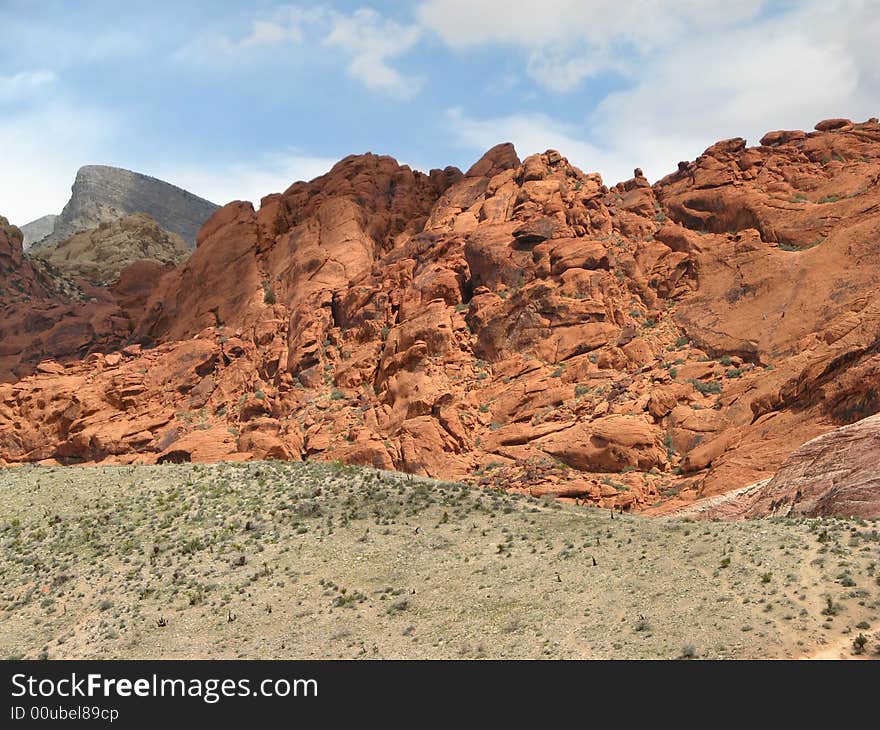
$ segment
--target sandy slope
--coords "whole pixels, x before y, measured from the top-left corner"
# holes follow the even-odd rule
[[[869,637],[868,654],[876,651],[880,621],[877,523],[836,520],[768,520],[749,522],[711,522],[629,516],[490,491],[331,464],[260,463],[77,468],[24,467],[0,472],[0,656],[69,658],[300,657],[470,658],[493,657],[595,658],[779,658],[839,656],[860,631]]]

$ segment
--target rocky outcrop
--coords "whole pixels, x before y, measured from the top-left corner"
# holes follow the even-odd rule
[[[58,216],[54,214],[50,214],[41,217],[31,222],[20,227],[23,237],[23,248],[26,252],[31,245],[47,237],[53,232],[55,223]]]
[[[731,428],[686,461],[685,467],[696,472],[711,467],[700,483],[700,494],[710,495],[768,477],[789,453],[811,437],[879,411],[877,343],[879,336],[875,263],[880,239],[880,186],[880,127],[874,120],[861,124],[818,123],[816,132],[774,132],[764,136],[761,147],[747,148],[742,140],[730,140],[711,146],[701,157],[655,185],[668,223],[655,236],[688,253],[697,276],[697,291],[681,300],[674,319],[692,341],[714,358],[738,358],[761,374],[759,378],[735,378],[720,397],[720,406],[730,412]]]
[[[142,214],[136,214],[100,224],[97,228],[77,234],[57,244],[41,246],[33,252],[33,257],[38,258],[71,277],[81,277],[97,285],[108,285],[116,281],[123,270],[136,261],[150,261],[162,265],[175,265],[184,260],[189,253],[182,238],[175,234],[168,233],[149,217]]]
[[[751,496],[742,512],[743,517],[761,517],[769,515],[796,516],[817,516],[832,515],[850,517],[872,518],[880,515],[880,415],[875,415],[837,429],[807,442],[788,457],[770,481]]]
[[[793,517],[837,516],[847,518],[876,518],[880,511],[880,413],[828,432],[805,443],[788,456],[773,477],[715,497],[699,501],[682,509],[672,511],[698,519],[750,519],[770,516]],[[669,512],[660,507],[659,512]]]
[[[31,374],[47,359],[78,359],[93,351],[114,350],[126,342],[132,334],[133,323],[139,320],[147,297],[164,269],[160,264],[145,262],[129,267],[112,288],[98,287],[67,275],[42,260],[29,258],[23,254],[21,231],[0,217],[0,381],[14,381]]]
[[[756,148],[738,139],[721,142],[652,187],[640,172],[609,189],[597,173],[584,173],[554,150],[520,160],[509,144],[493,148],[464,174],[453,168],[422,174],[375,154],[345,158],[326,175],[265,198],[259,210],[238,201],[216,211],[199,232],[196,249],[187,261],[142,287],[128,269],[114,287],[113,301],[138,313],[123,349],[77,361],[38,363],[38,373],[0,389],[0,456],[7,461],[116,462],[234,458],[334,459],[631,509],[645,509],[710,497],[768,478],[804,442],[880,411],[880,255],[880,123],[862,123],[821,123],[814,132],[770,132]]]
[[[141,334],[155,339],[172,340],[195,335],[206,326],[246,327],[266,318],[268,306],[280,305],[284,310],[312,320],[321,318],[322,301],[369,275],[384,255],[420,230],[439,194],[460,174],[457,170],[435,171],[429,176],[399,165],[390,157],[367,155],[344,158],[327,174],[308,183],[299,181],[283,193],[265,197],[258,214],[250,203],[234,202],[217,211],[200,230],[195,251],[184,266],[178,269],[154,298],[152,315],[141,324]]]
[[[197,232],[208,217],[217,209],[216,205],[162,180],[119,168],[99,165],[87,165],[78,170],[73,186],[71,198],[55,221],[51,233],[40,240],[34,240],[31,245],[38,247],[57,244],[76,234],[96,228],[130,214],[144,214],[150,216],[164,230],[180,236],[190,248],[194,247]]]

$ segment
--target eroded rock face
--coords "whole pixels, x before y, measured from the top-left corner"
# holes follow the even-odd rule
[[[797,516],[820,516],[831,515],[868,518],[880,515],[880,415],[875,415],[829,432],[804,444],[788,457],[770,481],[755,493],[743,514],[744,517],[760,517],[770,515]]]
[[[721,142],[652,187],[641,173],[609,189],[596,173],[583,173],[554,150],[520,160],[510,145],[494,147],[465,174],[452,168],[423,175],[375,154],[345,158],[328,175],[265,198],[259,211],[240,201],[221,208],[202,226],[192,257],[146,288],[124,272],[113,296],[143,309],[127,341],[147,344],[77,362],[42,363],[37,374],[0,389],[0,456],[7,461],[143,461],[234,458],[335,459],[634,509],[716,495],[768,477],[803,442],[879,411],[880,125],[824,123],[817,132],[770,132],[756,148],[737,138]]]
[[[184,260],[189,253],[182,238],[163,229],[147,215],[137,214],[100,224],[97,228],[77,234],[57,244],[40,246],[33,255],[69,276],[83,278],[96,285],[108,285],[117,281],[122,271],[136,261],[150,261],[164,266],[177,264]]]
[[[54,214],[49,214],[32,221],[29,223],[19,227],[23,235],[23,248],[26,252],[32,244],[43,239],[51,234],[54,229],[55,222],[58,216]]]
[[[0,382],[17,380],[34,372],[40,362],[49,359],[78,360],[90,352],[117,349],[132,335],[133,323],[140,320],[147,295],[165,269],[157,263],[144,262],[123,273],[117,284],[110,288],[95,286],[84,280],[72,278],[46,262],[23,256],[21,231],[0,217]]]
[[[72,187],[71,197],[61,213],[54,220],[51,232],[39,240],[28,240],[29,245],[37,247],[57,244],[81,232],[94,229],[130,214],[146,214],[166,231],[181,237],[191,249],[194,245],[197,232],[208,217],[217,209],[216,205],[171,184],[146,175],[118,168],[100,165],[88,165],[79,169]]]
[[[699,502],[683,510],[692,517],[700,519],[740,519],[772,516],[795,517],[837,516],[849,518],[875,518],[880,512],[880,413],[839,428],[812,439],[795,450],[783,463],[773,477],[709,500]]]
[[[876,122],[837,124],[819,123],[820,132],[774,132],[764,136],[761,147],[747,148],[735,140],[715,145],[688,167],[660,181],[655,188],[670,219],[680,225],[662,228],[656,237],[689,253],[698,276],[698,289],[677,306],[676,323],[711,357],[734,356],[763,369],[762,378],[736,382],[719,400],[731,409],[732,427],[691,462],[695,470],[711,464],[711,472],[703,479],[702,494],[713,494],[772,475],[773,467],[807,439],[880,410],[877,392],[877,345],[878,331],[875,263],[880,239],[878,146],[880,130]],[[689,228],[683,239],[680,226]]]

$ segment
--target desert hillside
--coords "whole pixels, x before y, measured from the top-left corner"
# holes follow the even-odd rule
[[[738,138],[719,142],[653,185],[640,173],[610,188],[597,172],[583,172],[554,150],[520,160],[511,144],[496,145],[464,173],[454,167],[425,174],[373,153],[345,158],[325,175],[266,197],[258,208],[236,201],[216,211],[198,232],[196,251],[176,268],[140,262],[110,287],[86,288],[79,301],[61,298],[21,256],[21,234],[10,227],[3,232],[4,278],[0,400],[0,457],[5,463],[108,464],[266,459],[337,461],[542,495],[551,494],[624,510],[660,509],[718,495],[767,479],[803,443],[880,411],[880,304],[880,123],[832,119],[817,123],[815,131],[770,131],[755,147]],[[876,516],[878,504],[838,489],[822,501],[822,513]]]
[[[184,261],[189,252],[182,238],[161,228],[152,218],[143,214],[132,214],[112,221],[99,224],[96,228],[80,232],[56,244],[45,244],[31,252],[32,257],[43,261],[70,276],[83,278],[97,285],[110,285],[117,281],[123,270],[136,261],[149,261],[164,265],[175,265]]]
[[[2,473],[0,540],[0,655],[6,658],[488,658],[876,658],[878,633],[877,523],[809,518],[707,523],[627,515],[502,492],[333,464],[256,463],[83,468],[17,467]]]

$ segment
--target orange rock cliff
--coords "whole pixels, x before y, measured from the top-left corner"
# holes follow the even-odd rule
[[[750,148],[743,139],[724,140],[653,185],[640,174],[609,189],[597,173],[583,173],[554,150],[520,160],[511,144],[496,145],[464,174],[453,167],[424,174],[375,154],[346,157],[322,177],[264,198],[258,212],[249,203],[233,202],[218,210],[199,231],[196,250],[181,266],[135,263],[109,288],[59,279],[22,256],[19,230],[0,224],[0,462],[143,463],[232,459],[328,459],[578,499],[623,509],[657,508],[724,493],[768,477],[806,441],[880,412],[880,123],[825,120],[813,132],[777,131]],[[785,487],[776,482],[774,496],[757,499],[751,514],[778,513]],[[836,498],[809,497],[828,514],[852,503],[844,488]],[[863,511],[880,513],[877,496]]]

